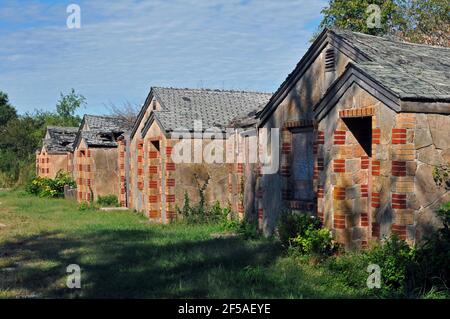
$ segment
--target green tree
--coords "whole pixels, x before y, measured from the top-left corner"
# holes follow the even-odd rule
[[[397,36],[398,36],[410,42],[450,47],[450,1],[446,0],[404,0],[399,2],[402,14],[404,17],[404,23],[397,32]]]
[[[60,98],[57,103],[56,108],[56,114],[60,117],[61,121],[60,125],[69,126],[78,126],[81,120],[80,117],[75,115],[76,110],[86,105],[86,98],[80,94],[76,94],[74,89],[71,89],[71,92],[65,96],[63,93],[60,94]]]
[[[9,186],[25,183],[32,175],[34,170],[35,151],[40,147],[48,125],[63,126],[77,126],[81,123],[81,118],[75,114],[76,110],[86,104],[86,100],[84,96],[78,94],[72,89],[70,93],[66,95],[61,94],[61,97],[56,106],[56,112],[42,111],[36,110],[35,112],[18,116],[14,108],[9,105],[8,96],[4,93],[0,91],[0,128],[1,132],[0,145],[0,187]]]
[[[328,6],[322,9],[323,18],[320,24],[320,28],[329,27],[335,27],[368,34],[377,35],[382,35],[386,34],[392,29],[394,25],[399,23],[398,20],[403,18],[397,15],[399,7],[395,2],[395,0],[331,0]],[[369,27],[367,20],[372,12],[368,9],[371,4],[379,5],[380,9],[380,28],[376,27]]]
[[[10,105],[8,95],[0,90],[0,129],[6,125],[9,121],[17,118],[17,114],[16,109],[12,106]]]
[[[431,44],[445,46],[450,46],[448,35],[450,31],[450,2],[447,0],[330,0],[329,4],[322,10],[323,18],[320,24],[320,28],[329,27],[336,27],[378,36],[387,35],[387,34],[396,36],[410,42]],[[369,8],[369,5],[377,5],[380,10],[380,25],[375,27],[367,23],[369,16],[375,12]]]

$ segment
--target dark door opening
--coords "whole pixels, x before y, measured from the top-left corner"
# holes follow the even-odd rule
[[[160,151],[160,145],[159,141],[153,141],[151,142],[158,152]]]
[[[353,135],[364,150],[368,157],[372,156],[372,117],[361,117],[359,118],[347,118],[343,119],[345,123]]]

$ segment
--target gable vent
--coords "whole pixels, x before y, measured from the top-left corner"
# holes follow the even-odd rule
[[[333,48],[326,50],[325,55],[325,72],[331,72],[335,70],[335,52]]]

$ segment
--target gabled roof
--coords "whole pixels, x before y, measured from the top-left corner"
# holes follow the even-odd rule
[[[91,130],[87,131],[81,131],[81,138],[85,140],[86,144],[91,147],[102,147],[106,148],[117,147],[117,138],[122,134],[114,133],[110,131],[98,130]]]
[[[354,32],[339,30],[332,30],[331,32],[345,42],[359,50],[368,57],[370,61],[356,63],[357,67],[363,72],[376,79],[384,86],[389,89],[401,99],[409,100],[450,101],[450,48],[402,42],[391,38],[380,37]]]
[[[259,115],[261,126],[282,101],[326,45],[330,44],[351,58],[354,68],[387,90],[399,100],[438,102],[450,102],[450,48],[401,42],[392,38],[380,37],[354,32],[336,29],[324,29],[311,46],[292,72],[288,76],[275,93]]]
[[[156,110],[152,111],[152,116],[148,119],[142,133],[145,134],[153,120],[157,120],[163,130],[167,132],[175,131],[181,129],[192,131],[194,130],[194,121],[201,120],[203,129],[213,128],[218,128],[223,129],[229,126],[231,121],[237,117],[246,116],[256,109],[262,108],[270,98],[271,94],[267,93],[240,91],[233,91],[202,89],[187,89],[173,88],[153,87],[149,95],[156,98],[161,106],[161,110]],[[148,98],[141,112],[143,115],[151,100]],[[139,123],[143,119],[141,115],[135,125],[135,131]]]
[[[82,139],[84,139],[88,146],[97,147],[103,147],[107,148],[112,147],[117,147],[117,140],[120,135],[129,131],[132,125],[126,120],[119,117],[90,115],[85,114],[78,130],[74,144],[74,148],[78,146]]]
[[[72,151],[73,143],[75,140],[78,128],[76,127],[68,127],[48,126],[46,132],[46,138],[43,139],[43,146],[48,153],[64,153]]]
[[[84,124],[88,126],[88,130],[101,130],[107,132],[124,132],[130,130],[131,126],[129,122],[119,117],[107,116],[88,115],[84,115],[82,125]]]

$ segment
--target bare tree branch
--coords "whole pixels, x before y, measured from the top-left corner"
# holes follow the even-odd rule
[[[134,123],[138,115],[141,108],[141,106],[137,104],[134,104],[128,101],[122,104],[124,105],[119,106],[111,102],[108,103],[103,105],[109,110],[110,114],[114,116],[122,119],[132,124]]]

